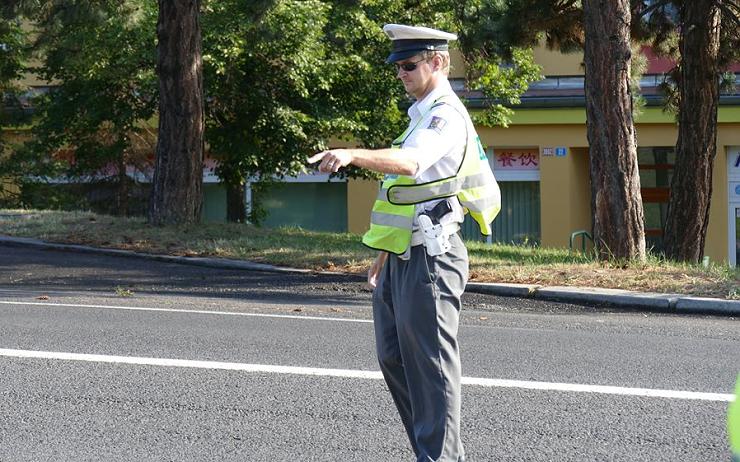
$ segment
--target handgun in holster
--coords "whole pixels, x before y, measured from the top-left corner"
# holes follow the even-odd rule
[[[445,233],[444,227],[440,222],[442,217],[451,212],[452,208],[447,200],[443,200],[436,204],[431,210],[420,213],[418,217],[418,223],[423,235],[423,239],[427,254],[431,256],[436,256],[441,255],[450,250],[451,246],[449,239],[449,234]]]

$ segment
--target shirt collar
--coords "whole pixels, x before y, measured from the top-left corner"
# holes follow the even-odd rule
[[[427,95],[422,99],[417,101],[410,106],[407,112],[410,118],[413,119],[426,113],[436,100],[443,95],[454,94],[451,85],[447,79],[441,79],[435,88]]]

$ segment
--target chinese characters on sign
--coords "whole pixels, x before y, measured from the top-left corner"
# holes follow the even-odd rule
[[[539,153],[537,149],[502,149],[502,150],[494,150],[495,164],[494,168],[497,170],[539,170]]]

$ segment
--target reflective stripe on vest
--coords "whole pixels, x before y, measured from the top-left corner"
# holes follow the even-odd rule
[[[426,183],[417,184],[413,178],[402,176],[389,177],[384,181],[374,204],[370,229],[363,237],[363,243],[373,248],[399,254],[404,253],[411,240],[411,229],[414,212],[414,204],[447,197],[457,196],[464,208],[478,224],[482,234],[489,236],[492,232],[490,224],[500,210],[500,192],[486,155],[469,117],[454,106],[450,104],[464,119],[466,126],[466,143],[461,164],[456,175]],[[409,128],[393,142],[393,147],[400,147],[406,139],[427,115],[423,114],[414,126]],[[449,104],[441,101],[442,97],[430,107],[430,111],[441,104]],[[410,217],[412,222],[403,220]]]
[[[385,226],[390,226],[400,228],[411,228],[413,223],[413,216],[409,217],[408,216],[396,215],[387,213],[383,213],[374,211],[371,215],[371,219],[372,223],[374,223]]]
[[[438,180],[428,183],[409,185],[394,185],[388,192],[388,196],[387,200],[394,204],[403,205],[413,204],[433,199],[453,196],[462,189],[471,189],[489,185],[490,179],[485,173],[481,173],[461,178],[459,177],[454,177],[447,180]]]

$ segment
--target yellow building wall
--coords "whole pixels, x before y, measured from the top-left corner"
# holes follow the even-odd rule
[[[547,49],[543,44],[533,49],[534,61],[542,67],[542,74],[546,76],[580,76],[584,75],[583,60],[583,52],[578,52],[565,54]],[[450,78],[465,78],[464,65],[460,51],[455,49],[450,50],[451,64]]]
[[[541,242],[543,247],[568,248],[571,234],[577,231],[591,231],[589,173],[588,152],[586,148],[569,148],[565,157],[545,156],[540,157]]]
[[[543,45],[533,48],[534,61],[542,67],[542,74],[546,76],[580,76],[584,75],[583,59],[583,52],[565,53],[549,50]],[[465,78],[465,67],[460,50],[450,49],[451,65],[450,78]]]
[[[543,147],[567,147],[568,151],[566,157],[540,156],[540,184],[541,244],[546,247],[568,247],[571,233],[580,230],[591,230],[590,208],[590,197],[586,132],[585,125],[577,124],[581,117],[575,112],[569,110],[565,120],[573,120],[573,124],[554,125],[552,121],[564,119],[558,113],[557,109],[536,110],[536,114],[521,114],[525,111],[519,111],[520,125],[512,125],[507,128],[479,128],[479,134],[484,145],[495,150],[502,148],[535,147],[539,149],[541,155]],[[544,119],[550,120],[551,125],[533,127],[529,122]]]
[[[347,183],[347,206],[348,228],[348,232],[358,234],[366,232],[369,228],[369,222],[371,210],[379,190],[379,182],[375,180],[363,180],[349,179]]]
[[[547,49],[543,44],[533,49],[535,62],[542,67],[542,74],[546,76],[580,76],[584,74],[583,61],[583,53],[561,53]]]
[[[465,67],[463,59],[461,54],[459,50],[452,49],[450,52],[450,68],[449,79],[465,79]]]

